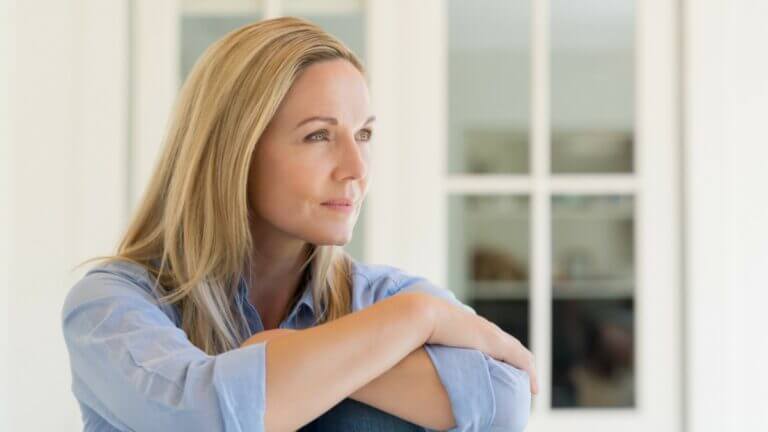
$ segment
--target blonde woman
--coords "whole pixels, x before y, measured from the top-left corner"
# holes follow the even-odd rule
[[[162,154],[142,200],[114,256],[104,257],[68,293],[62,312],[63,333],[69,352],[73,379],[72,390],[80,406],[86,430],[160,431],[423,430],[520,430],[525,426],[536,383],[531,354],[515,339],[458,301],[449,291],[393,267],[368,265],[353,261],[340,247],[349,241],[369,183],[369,155],[375,120],[370,110],[363,65],[342,43],[307,21],[288,17],[258,22],[233,31],[208,48],[192,70],[179,95]]]

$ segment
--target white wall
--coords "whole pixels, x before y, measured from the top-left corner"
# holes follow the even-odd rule
[[[685,129],[686,133],[687,233],[687,401],[688,431],[768,430],[767,390],[768,384],[768,286],[766,274],[768,267],[768,131],[768,57],[766,53],[768,4],[761,0],[686,1],[685,22],[686,57]]]
[[[81,430],[80,413],[71,392],[68,357],[61,333],[60,313],[64,295],[81,273],[71,268],[80,261],[96,254],[110,253],[124,220],[125,188],[127,48],[127,1],[75,0],[38,0],[16,2],[14,16],[16,27],[12,50],[16,50],[15,71],[11,81],[14,128],[4,165],[11,165],[9,205],[2,205],[13,224],[12,230],[2,243],[10,249],[9,269],[8,302],[11,328],[7,359],[10,372],[9,411],[10,426],[6,430]]]
[[[11,116],[9,95],[13,53],[14,21],[14,12],[11,5],[4,1],[0,1],[0,84],[0,144],[0,240],[0,265],[0,430],[9,430],[8,418],[9,414],[8,405],[8,360],[10,351],[8,338],[9,334],[8,305],[8,272],[10,268],[11,246],[9,241],[12,223],[9,208],[11,188],[9,184],[12,169],[10,148],[11,132]]]

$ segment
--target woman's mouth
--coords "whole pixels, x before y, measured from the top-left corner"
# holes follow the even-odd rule
[[[352,204],[352,200],[346,199],[333,199],[335,200],[330,200],[323,203],[322,206],[332,210],[344,213],[350,213],[354,210],[354,206]]]

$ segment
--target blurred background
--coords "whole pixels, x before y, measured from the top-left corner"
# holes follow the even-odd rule
[[[725,430],[768,430],[765,389],[768,384],[767,289],[765,271],[768,267],[768,107],[768,30],[761,20],[768,15],[768,3],[757,0],[217,0],[34,0],[1,2],[0,42],[0,277],[3,329],[0,341],[0,430],[81,430],[78,408],[71,393],[67,354],[60,331],[60,308],[67,291],[85,270],[72,270],[80,260],[112,251],[145,186],[159,150],[172,103],[189,70],[208,45],[231,30],[254,21],[285,15],[307,17],[344,41],[366,64],[377,123],[371,190],[348,251],[360,261],[398,266],[451,289],[460,299],[522,341],[535,353],[543,391],[535,398],[528,430],[720,431]]]

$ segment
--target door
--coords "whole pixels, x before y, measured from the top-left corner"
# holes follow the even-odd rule
[[[189,67],[205,46],[226,32],[250,21],[282,15],[303,15],[335,34],[360,55],[366,64],[377,126],[369,196],[348,251],[365,262],[399,266],[451,289],[461,299],[523,341],[535,353],[542,389],[535,399],[529,430],[681,431],[681,358],[680,203],[677,2],[622,0],[476,0],[340,0],[319,2],[300,0],[187,0],[162,3],[137,0],[134,4],[133,128],[132,165],[134,195],[140,189],[157,151],[170,103]]]

